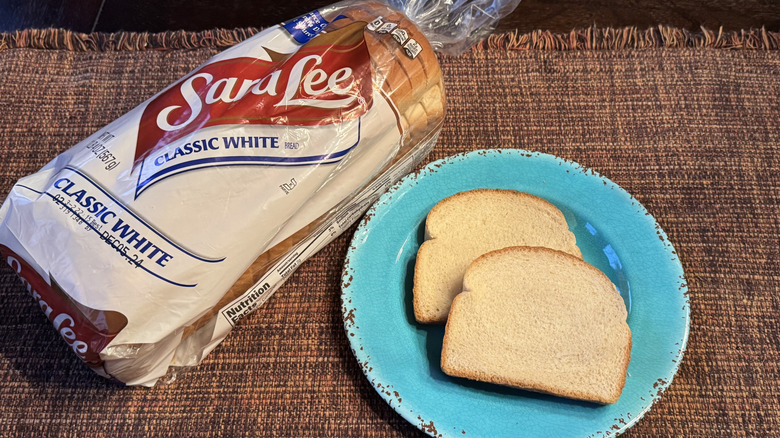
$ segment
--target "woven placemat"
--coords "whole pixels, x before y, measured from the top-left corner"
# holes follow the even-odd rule
[[[686,272],[691,307],[691,329],[688,348],[677,377],[650,412],[624,435],[634,437],[685,436],[778,436],[780,432],[780,223],[780,158],[780,33],[759,30],[735,33],[691,32],[661,27],[652,29],[588,29],[563,35],[544,32],[497,35],[479,48],[460,57],[442,59],[450,107],[439,142],[428,161],[476,148],[521,148],[554,154],[592,168],[632,193],[653,214],[675,246]],[[340,310],[340,273],[353,228],[302,266],[263,308],[243,320],[223,344],[195,368],[174,383],[149,389],[119,387],[93,374],[67,348],[9,268],[0,269],[0,436],[111,436],[414,436],[423,434],[388,407],[361,373],[345,338]],[[0,36],[0,198],[19,177],[34,171],[73,144],[123,114],[218,51],[256,32],[249,29],[195,33],[83,35],[60,31],[28,31]]]

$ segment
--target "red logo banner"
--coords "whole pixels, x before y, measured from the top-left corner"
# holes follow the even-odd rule
[[[143,113],[139,127],[135,158],[136,163],[155,150],[202,128],[220,125],[272,125],[313,126],[339,123],[358,118],[372,106],[372,79],[369,56],[361,28],[357,39],[355,29],[346,28],[335,32],[319,36],[292,55],[283,55],[268,51],[271,61],[243,57],[220,61],[205,66],[184,78],[149,103]],[[349,32],[345,39],[332,34]]]

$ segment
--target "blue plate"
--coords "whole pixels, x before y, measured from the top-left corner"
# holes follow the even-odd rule
[[[365,374],[378,392],[401,416],[432,436],[451,437],[582,437],[613,436],[631,427],[652,405],[672,381],[683,355],[689,330],[689,306],[683,270],[674,249],[659,225],[639,202],[613,182],[577,164],[550,155],[519,150],[502,149],[471,152],[435,161],[416,174],[408,175],[377,201],[359,226],[347,256],[343,277],[342,306],[346,332],[354,353]],[[424,239],[424,224],[427,213],[438,201],[455,193],[476,188],[502,188],[527,192],[548,200],[562,210],[580,246],[584,259],[606,273],[619,289],[627,306],[633,344],[625,388],[617,404],[604,406],[452,377],[439,370],[443,327],[418,324],[414,318],[412,303],[413,271],[417,249]]]

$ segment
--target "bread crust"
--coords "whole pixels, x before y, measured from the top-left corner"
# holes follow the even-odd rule
[[[557,396],[603,404],[613,404],[619,400],[626,381],[632,346],[632,339],[630,328],[626,325],[628,336],[627,343],[624,344],[622,362],[620,366],[620,373],[622,377],[615,391],[602,397],[597,394],[571,389],[557,388],[553,385],[536,383],[522,378],[513,379],[472,370],[470,371],[451,366],[452,361],[448,354],[450,350],[450,327],[453,319],[448,319],[443,340],[441,359],[441,369],[447,375],[496,384]],[[449,315],[460,312],[466,297],[471,292],[466,290],[470,272],[493,258],[519,250],[538,254],[547,253],[576,264],[590,271],[595,275],[606,278],[603,272],[591,265],[567,253],[549,248],[537,247],[509,247],[490,252],[479,257],[472,262],[464,276],[464,291],[454,298]],[[617,289],[612,285],[616,294]],[[612,284],[609,278],[605,279]]]
[[[446,319],[433,318],[430,313],[427,313],[422,310],[423,306],[421,295],[418,282],[414,280],[413,285],[413,306],[416,322],[429,324],[433,323],[440,324],[446,323]],[[422,249],[427,245],[430,245],[430,241],[428,240],[422,243],[418,252],[414,270],[414,279],[418,278],[421,274],[421,263],[419,263],[420,259],[427,256],[428,252]],[[426,239],[427,237],[427,229],[426,231]]]

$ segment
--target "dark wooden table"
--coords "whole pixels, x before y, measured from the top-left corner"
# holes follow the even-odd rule
[[[197,31],[214,28],[261,27],[275,24],[332,2],[328,0],[261,1],[251,0],[239,0],[228,2],[216,0],[193,1],[187,0],[170,0],[162,2],[155,0],[0,0],[0,31],[30,28],[61,27],[81,32],[150,31],[154,32],[180,29]],[[540,29],[562,32],[593,25],[615,27],[634,26],[644,28],[661,24],[694,30],[702,26],[710,28],[722,27],[726,30],[736,30],[763,26],[770,30],[780,30],[780,2],[774,0],[546,0],[522,0],[516,11],[500,23],[498,31],[517,29],[522,32]]]

